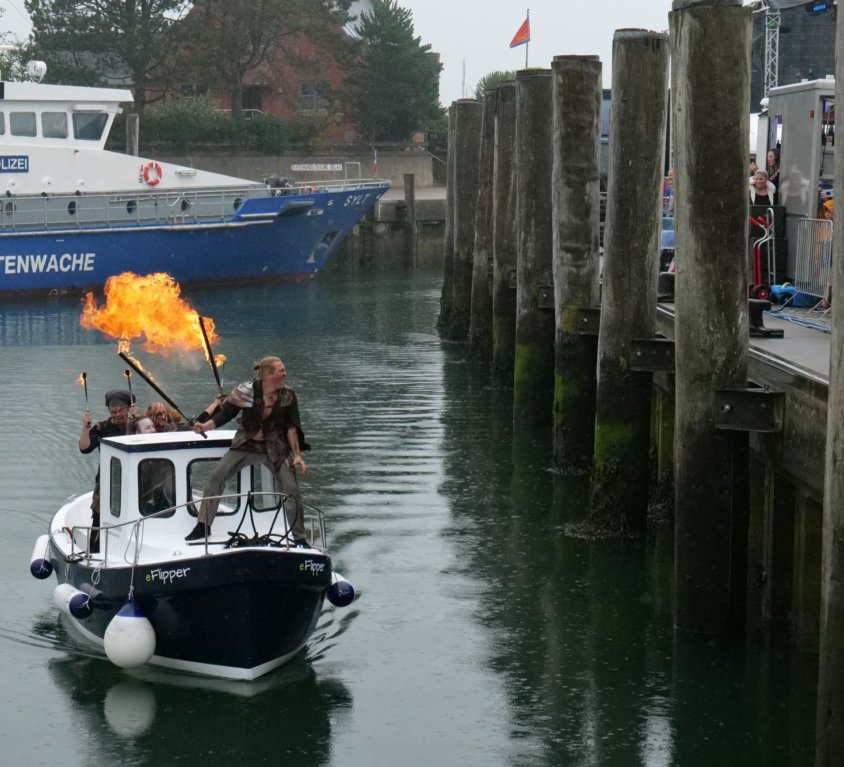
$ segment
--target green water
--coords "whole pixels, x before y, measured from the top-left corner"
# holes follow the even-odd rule
[[[223,682],[147,669],[124,672],[72,637],[51,602],[53,582],[36,582],[27,571],[33,543],[65,496],[90,488],[95,460],[75,449],[85,402],[75,378],[86,370],[92,410],[104,417],[103,393],[126,382],[114,343],[78,327],[79,302],[72,300],[0,304],[0,498],[3,625],[0,629],[3,763],[58,767],[82,765],[329,765],[333,767],[526,766],[706,767],[732,765],[807,767],[812,764],[816,659],[757,639],[712,640],[676,635],[671,628],[671,530],[655,528],[646,542],[592,544],[563,537],[564,525],[582,518],[587,485],[552,473],[546,434],[522,434],[513,451],[509,393],[489,388],[484,371],[464,361],[460,347],[442,344],[435,333],[441,279],[436,275],[320,279],[312,284],[185,292],[186,299],[217,324],[227,387],[249,377],[252,359],[279,353],[300,399],[311,452],[302,491],[327,514],[334,563],[362,594],[351,608],[326,610],[305,655],[252,684]],[[185,412],[199,412],[216,391],[213,375],[202,359],[159,358],[135,351]],[[153,396],[139,381],[134,386],[143,405]]]

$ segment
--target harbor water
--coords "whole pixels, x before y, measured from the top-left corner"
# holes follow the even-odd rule
[[[294,662],[251,683],[227,682],[145,668],[121,671],[76,637],[51,602],[55,580],[37,582],[27,572],[31,548],[64,498],[92,488],[96,457],[80,455],[76,446],[86,402],[77,378],[85,370],[94,418],[105,418],[104,393],[127,384],[115,341],[81,328],[79,299],[4,302],[0,307],[0,501],[3,622],[0,628],[3,763],[43,767],[201,765],[296,765],[300,767],[500,767],[684,767],[741,766],[808,767],[813,761],[817,657],[790,650],[784,638],[751,636],[724,639],[677,634],[672,627],[672,531],[669,523],[653,527],[646,541],[593,543],[564,536],[565,526],[584,517],[587,480],[554,474],[544,433],[513,443],[511,392],[490,388],[485,372],[436,336],[440,274],[323,277],[312,283],[182,292],[195,309],[215,321],[225,387],[250,377],[252,361],[268,354],[281,355],[301,402],[303,425],[312,448],[302,486],[307,500],[325,511],[334,566],[359,589],[359,599],[346,609],[327,607],[305,652]],[[132,350],[186,414],[198,413],[216,394],[215,378],[203,358],[152,355],[136,344]],[[132,381],[142,407],[157,397],[142,381]]]

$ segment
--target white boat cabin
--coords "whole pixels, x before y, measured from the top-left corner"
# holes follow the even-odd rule
[[[136,543],[141,546],[141,559],[171,556],[178,551],[188,552],[189,547],[183,539],[196,523],[196,515],[207,480],[216,462],[228,449],[234,432],[227,430],[211,430],[206,440],[191,431],[132,435],[104,439],[100,446],[100,523],[103,527],[99,555],[108,561],[122,560],[133,551]],[[285,531],[285,516],[272,472],[261,464],[245,468],[227,481],[214,525],[214,539],[223,540],[243,522],[240,531],[246,535],[274,533],[280,537]],[[90,525],[90,519],[76,524]]]

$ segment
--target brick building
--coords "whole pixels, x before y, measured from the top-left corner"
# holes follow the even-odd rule
[[[325,120],[326,124],[320,133],[325,140],[339,142],[353,142],[357,136],[352,123],[332,120],[330,96],[342,91],[345,74],[329,54],[318,49],[310,40],[300,38],[295,41],[295,57],[315,63],[299,69],[285,54],[273,56],[272,50],[266,62],[246,75],[242,95],[242,109],[246,117],[259,113],[283,117],[310,116],[316,121]],[[357,0],[351,4],[350,13],[354,19],[345,27],[345,33],[356,37],[356,18],[372,9],[372,0]],[[231,110],[231,94],[220,89],[209,94],[216,107],[222,110]],[[183,93],[194,93],[198,90],[190,82],[182,85]]]

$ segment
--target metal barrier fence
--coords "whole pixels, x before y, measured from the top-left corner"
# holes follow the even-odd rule
[[[816,299],[813,305],[829,300],[831,283],[832,247],[833,222],[828,220],[810,219],[803,219],[798,222],[797,253],[795,276],[794,282],[797,293]]]

